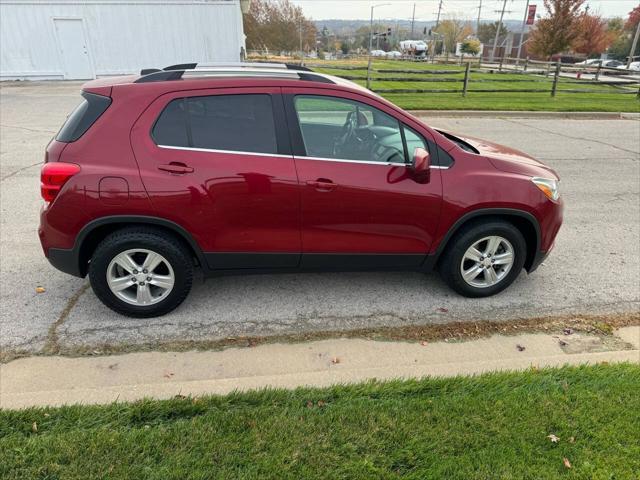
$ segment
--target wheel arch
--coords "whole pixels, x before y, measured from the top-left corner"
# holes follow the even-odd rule
[[[201,266],[207,266],[203,253],[198,244],[188,231],[178,224],[169,220],[158,217],[131,215],[125,216],[111,216],[98,218],[85,225],[79,233],[73,248],[79,274],[83,277],[87,274],[89,261],[93,252],[99,243],[108,235],[118,230],[131,226],[150,226],[162,231],[170,233],[186,246]]]
[[[527,256],[523,267],[530,272],[539,254],[541,243],[541,232],[539,223],[535,216],[530,213],[523,210],[502,208],[489,208],[470,211],[458,219],[449,229],[441,241],[430,263],[431,267],[436,266],[442,254],[446,249],[450,241],[460,229],[471,223],[479,220],[492,218],[507,221],[516,227],[522,234],[525,239],[527,246]]]

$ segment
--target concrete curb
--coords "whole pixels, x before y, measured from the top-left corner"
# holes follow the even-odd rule
[[[370,341],[359,339],[337,339],[295,344],[273,344],[250,348],[232,348],[222,351],[182,352],[150,352],[102,357],[65,358],[61,357],[32,357],[20,359],[1,366],[0,408],[19,408],[48,405],[110,403],[116,401],[132,401],[147,397],[164,399],[179,395],[227,394],[231,392],[264,388],[294,388],[302,386],[326,387],[335,384],[357,383],[371,379],[418,378],[426,376],[446,376],[469,375],[502,370],[523,370],[533,367],[544,367],[612,362],[640,363],[640,326],[621,328],[614,337],[601,337],[589,334],[555,335],[544,333],[504,336],[498,335],[465,342],[437,342],[426,344],[419,343]]]
[[[409,110],[409,112],[418,117],[437,118],[524,118],[547,119],[609,120],[618,120],[622,119],[633,120],[640,120],[640,112],[560,112],[538,111],[492,111],[470,110]]]

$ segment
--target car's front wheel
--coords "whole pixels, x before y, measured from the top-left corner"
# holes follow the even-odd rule
[[[168,234],[154,229],[141,227],[121,230],[114,233],[103,240],[95,250],[90,263],[89,274],[91,285],[97,297],[107,306],[118,313],[135,317],[148,317],[159,316],[169,312],[181,304],[191,289],[193,274],[193,265],[188,251],[179,240]]]
[[[493,295],[505,289],[516,279],[523,267],[526,259],[527,246],[524,237],[518,229],[508,222],[493,220],[485,223],[479,221],[464,228],[454,236],[447,248],[440,262],[439,269],[443,278],[448,285],[457,292],[468,297],[484,297]]]

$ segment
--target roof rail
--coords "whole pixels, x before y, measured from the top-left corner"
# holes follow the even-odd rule
[[[161,70],[152,68],[140,70],[141,77],[133,83],[144,83],[161,81],[180,80],[186,73],[190,76],[242,76],[294,78],[302,80],[326,83],[336,83],[326,76],[314,73],[310,69],[303,66],[291,64],[253,62],[255,63],[229,62],[203,64],[191,63],[172,65]]]

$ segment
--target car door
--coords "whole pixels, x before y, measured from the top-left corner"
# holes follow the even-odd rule
[[[436,232],[442,198],[442,187],[439,168],[431,169],[428,183],[419,181],[411,175],[407,149],[419,146],[429,149],[425,136],[398,119],[394,110],[367,97],[345,92],[322,89],[283,89],[297,172],[301,187],[302,234],[302,267],[377,268],[417,267],[423,262]]]
[[[158,215],[179,224],[193,235],[200,245],[211,268],[217,269],[298,267],[301,249],[298,181],[285,125],[283,104],[279,88],[227,88],[172,93],[163,95],[153,102],[133,127],[131,139],[143,182]]]

